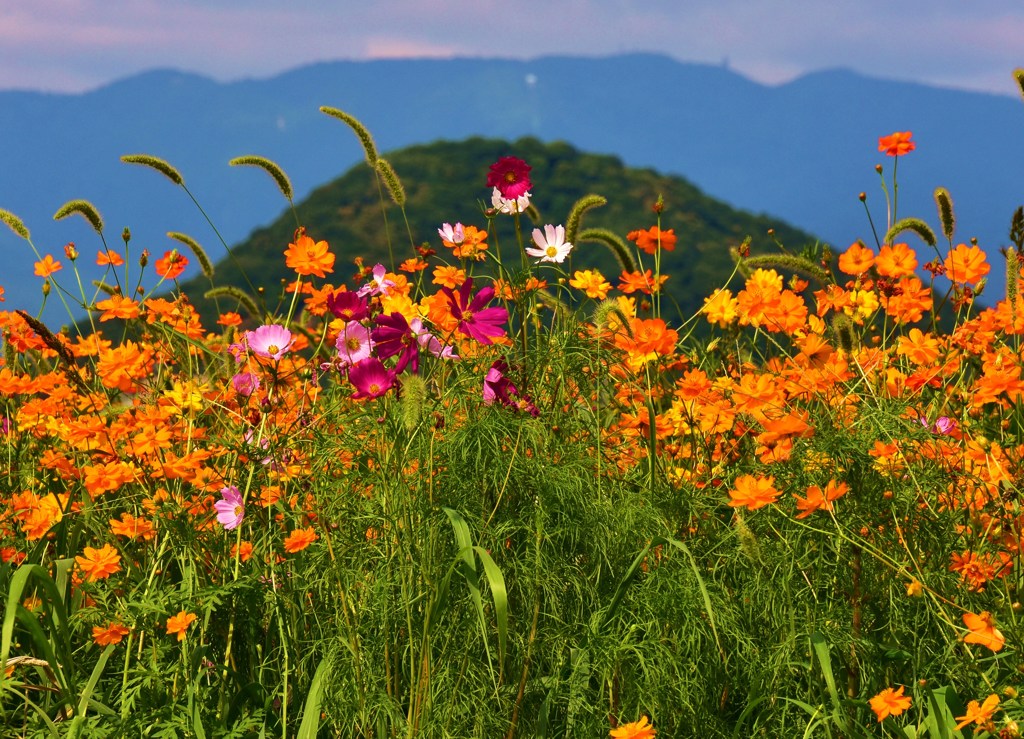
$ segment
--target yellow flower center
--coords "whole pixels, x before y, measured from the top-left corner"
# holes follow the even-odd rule
[[[553,258],[557,256],[558,252],[557,247],[553,246],[548,246],[546,249],[546,253],[547,257]]]
[[[272,344],[268,346],[266,350],[268,354],[274,354],[278,353],[279,350],[277,346],[273,344]]]

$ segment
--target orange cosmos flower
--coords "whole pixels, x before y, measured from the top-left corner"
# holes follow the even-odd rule
[[[253,549],[253,544],[248,541],[242,541],[240,546],[237,544],[232,545],[231,552],[231,558],[238,556],[242,563],[248,562],[252,555]]]
[[[242,321],[242,317],[236,312],[225,312],[218,317],[217,324],[220,325],[230,327],[241,325]]]
[[[329,247],[326,241],[315,242],[305,233],[304,229],[300,229],[294,243],[290,243],[288,249],[284,252],[287,267],[293,270],[298,274],[304,276],[312,275],[322,278],[333,271],[335,260],[335,255],[329,251]]]
[[[399,270],[412,273],[424,270],[429,266],[427,262],[421,258],[417,257],[415,258],[408,258],[399,265]]]
[[[648,718],[645,715],[640,721],[624,724],[615,729],[610,730],[609,736],[613,739],[652,739],[656,736],[656,731],[650,723]]]
[[[454,241],[443,237],[442,242],[445,247],[453,249],[453,255],[458,258],[481,260],[486,258],[485,252],[488,247],[486,240],[488,233],[473,226],[464,226],[461,241]]]
[[[51,255],[46,255],[42,260],[34,264],[34,275],[45,278],[62,269],[62,264],[54,260]]]
[[[659,280],[655,286],[652,270],[648,269],[643,273],[636,271],[629,273],[623,271],[618,279],[620,280],[619,289],[624,293],[632,293],[638,290],[646,294],[651,294],[659,291],[661,286],[667,281],[669,275],[660,275]]]
[[[466,279],[466,274],[464,270],[450,266],[439,266],[434,269],[432,283],[454,290],[462,285]]]
[[[744,507],[752,511],[776,502],[781,493],[774,486],[774,476],[763,478],[747,474],[741,476],[735,480],[733,489],[729,491],[729,507]]]
[[[799,511],[802,511],[795,517],[802,520],[818,510],[833,511],[832,502],[848,492],[847,483],[830,480],[823,491],[818,485],[812,485],[807,488],[805,499],[793,493]]]
[[[100,323],[117,318],[126,320],[138,317],[140,311],[138,302],[124,297],[120,295],[115,295],[108,299],[100,301],[95,305],[97,309],[103,311],[100,317]]]
[[[973,722],[981,726],[989,722],[997,709],[999,704],[1000,700],[997,694],[991,694],[985,700],[983,704],[979,705],[978,701],[970,701],[965,715],[957,718],[959,722],[954,729],[959,730],[963,728],[968,724]]]
[[[739,305],[729,289],[718,288],[709,297],[705,298],[702,311],[706,316],[709,323],[716,324],[724,328],[729,326],[739,315]]]
[[[123,536],[130,539],[140,538],[147,541],[154,539],[156,534],[153,524],[147,518],[138,518],[126,512],[121,514],[120,519],[109,519],[108,523],[111,531],[115,536]]]
[[[177,640],[180,642],[186,638],[186,633],[188,629],[197,619],[197,615],[182,610],[176,615],[168,618],[166,625],[166,631],[168,635],[173,634],[177,634]]]
[[[984,589],[986,583],[995,576],[995,568],[992,563],[980,557],[975,553],[968,550],[961,553],[955,553],[951,554],[952,563],[949,567],[950,571],[957,572],[965,582],[970,590],[977,591]]]
[[[960,243],[943,262],[946,272],[946,276],[954,283],[974,284],[990,272],[991,266],[987,263],[985,255],[978,246],[969,246]]]
[[[175,280],[182,274],[189,263],[188,259],[176,249],[165,252],[161,258],[156,261],[154,267],[157,275],[167,280]]]
[[[295,553],[303,550],[319,538],[311,526],[310,528],[293,530],[284,541],[284,548],[287,553]]]
[[[901,156],[912,151],[916,148],[916,144],[911,141],[912,132],[908,131],[904,132],[895,132],[888,136],[879,137],[879,151],[884,152],[889,156]]]
[[[892,245],[886,244],[882,246],[878,255],[875,260],[875,265],[880,275],[893,278],[907,277],[913,275],[918,265],[915,252],[905,243],[897,243]]]
[[[869,704],[880,723],[890,716],[898,716],[911,706],[911,698],[903,695],[905,687],[901,686],[897,689],[887,688],[869,699]]]
[[[116,622],[111,622],[104,626],[97,626],[92,628],[92,635],[95,643],[100,646],[106,646],[112,644],[119,644],[130,631],[126,626]]]
[[[124,260],[115,250],[109,250],[102,251],[98,251],[97,255],[96,264],[99,266],[112,266],[116,267],[124,264]]]
[[[964,623],[970,632],[964,638],[964,643],[975,643],[988,648],[994,652],[1000,651],[1005,643],[1005,639],[1001,632],[996,628],[994,618],[988,611],[984,611],[980,614],[966,613],[962,616]]]
[[[660,247],[665,251],[674,251],[677,240],[673,229],[662,230],[656,225],[646,230],[638,230],[632,231],[627,234],[627,239],[636,243],[637,247],[647,253],[652,255],[656,253],[660,241]]]
[[[112,546],[106,544],[100,549],[89,547],[84,547],[84,556],[76,556],[76,561],[87,582],[93,582],[104,579],[121,570],[119,563],[120,557]]]
[[[873,252],[862,243],[858,241],[852,244],[840,257],[838,263],[839,269],[846,274],[855,276],[865,273],[875,262],[875,257]]]
[[[588,270],[582,271],[575,271],[573,278],[569,282],[570,285],[585,292],[588,297],[601,300],[605,299],[611,286],[598,270]]]

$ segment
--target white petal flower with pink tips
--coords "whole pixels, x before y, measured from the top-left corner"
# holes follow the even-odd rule
[[[573,244],[565,242],[565,228],[561,225],[555,226],[547,224],[543,233],[540,229],[534,229],[532,235],[537,248],[526,248],[526,253],[531,256],[539,258],[539,262],[549,262],[562,263],[573,248]]]

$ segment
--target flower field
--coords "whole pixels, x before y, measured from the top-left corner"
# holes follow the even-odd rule
[[[216,287],[214,265],[194,240],[157,258],[135,245],[128,230],[114,243],[94,204],[71,200],[56,215],[82,217],[84,239],[56,254],[38,251],[27,225],[6,210],[0,217],[36,254],[42,295],[88,318],[58,333],[24,310],[2,310],[0,517],[0,736],[21,737],[676,737],[1020,737],[1024,660],[1020,659],[1024,452],[1024,296],[1020,295],[1024,208],[1011,215],[1007,247],[962,240],[950,192],[935,189],[936,214],[899,214],[897,171],[912,183],[917,148],[910,131],[878,139],[884,209],[864,207],[867,238],[841,249],[778,243],[776,252],[751,254],[747,243],[726,244],[736,265],[729,283],[711,287],[697,315],[677,315],[661,255],[687,248],[686,228],[672,222],[671,205],[654,192],[631,232],[606,239],[623,271],[604,276],[578,247],[583,221],[605,199],[591,194],[553,222],[534,220],[546,186],[516,154],[480,164],[477,223],[439,223],[424,243],[390,222],[390,264],[366,264],[302,228],[279,251],[294,278],[279,291]],[[358,120],[326,107],[358,135],[384,198],[401,211],[405,186]],[[220,317],[206,326],[176,281],[193,260],[210,279]],[[292,186],[277,164],[255,156],[233,161],[268,173],[290,203]],[[145,154],[124,158],[185,188],[173,165]],[[93,255],[107,271],[102,283],[85,285],[75,266]],[[984,289],[995,269],[1006,274],[1005,295]]]

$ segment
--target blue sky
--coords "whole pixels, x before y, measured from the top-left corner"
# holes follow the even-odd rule
[[[527,58],[550,54],[605,55],[631,51],[663,52],[683,61],[723,63],[756,80],[775,84],[816,69],[843,66],[874,76],[1014,95],[1011,70],[1024,64],[1024,3],[1020,0],[421,0],[59,0],[0,0],[0,89],[38,89],[68,92],[87,90],[132,73],[156,67],[172,67],[206,74],[221,80],[266,76],[314,61],[392,57],[451,56]]]

